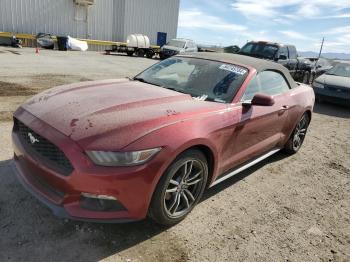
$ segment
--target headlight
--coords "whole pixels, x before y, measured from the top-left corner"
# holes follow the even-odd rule
[[[324,88],[324,85],[320,83],[315,81],[313,84],[313,87],[318,88]]]
[[[90,158],[96,165],[105,166],[133,166],[143,164],[149,160],[157,153],[162,149],[160,148],[150,149],[146,150],[130,152],[119,152],[97,151],[85,151]]]

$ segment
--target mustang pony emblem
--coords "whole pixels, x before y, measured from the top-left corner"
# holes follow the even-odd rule
[[[35,138],[33,134],[29,132],[28,135],[28,136],[30,140],[31,144],[33,144],[37,142],[38,142],[40,141],[36,138]]]

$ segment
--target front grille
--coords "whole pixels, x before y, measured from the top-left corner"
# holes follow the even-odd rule
[[[73,171],[73,167],[68,159],[62,151],[55,145],[46,139],[35,132],[18,120],[14,118],[14,131],[18,134],[26,149],[31,153],[35,154],[38,158],[42,159],[47,166],[62,175],[67,176]]]

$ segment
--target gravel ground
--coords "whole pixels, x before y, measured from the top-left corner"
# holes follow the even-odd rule
[[[124,77],[132,75],[155,62],[154,60],[116,56],[103,56],[98,53],[70,53],[50,51],[43,51],[38,55],[31,49],[17,50],[19,55],[0,47],[0,61],[7,66],[0,68],[0,251],[0,261],[196,261],[350,261],[350,109],[328,104],[316,105],[309,133],[299,154],[289,157],[279,153],[241,174],[207,191],[202,201],[182,223],[170,228],[160,227],[149,221],[119,225],[106,225],[76,222],[58,219],[23,189],[17,181],[11,168],[11,112],[32,93],[59,84],[96,79]],[[3,89],[4,82],[19,91]]]

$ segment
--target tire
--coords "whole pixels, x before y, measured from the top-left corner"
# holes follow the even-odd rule
[[[169,226],[175,225],[181,221],[191,212],[202,196],[208,179],[208,164],[205,156],[200,150],[191,149],[179,155],[167,169],[160,180],[153,195],[149,210],[149,217],[157,223],[162,225]]]
[[[136,55],[139,57],[144,57],[145,53],[146,52],[142,49],[138,49],[136,52]]]
[[[284,148],[284,151],[289,154],[294,154],[298,152],[302,145],[304,141],[307,131],[310,122],[310,118],[308,114],[304,113],[293,131],[292,135],[291,136],[287,142]]]
[[[310,77],[310,73],[307,71],[305,71],[303,75],[303,83],[305,84],[309,84],[310,82],[309,83]]]
[[[153,50],[151,50],[151,49],[146,52],[146,57],[150,59],[152,59],[155,54]]]
[[[309,81],[311,85],[312,85],[316,77],[315,73],[312,73],[310,79],[310,81]]]
[[[135,51],[128,51],[126,52],[128,56],[133,56],[134,52]]]

